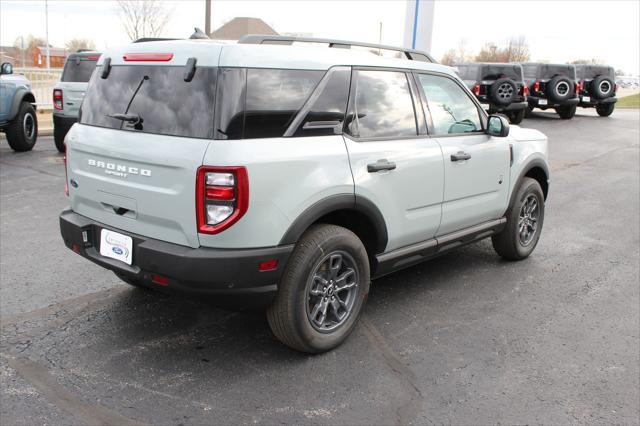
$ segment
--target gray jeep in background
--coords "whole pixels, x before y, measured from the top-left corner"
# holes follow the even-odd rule
[[[0,131],[5,133],[9,144],[12,149],[19,152],[31,150],[35,144],[37,139],[37,129],[38,129],[34,94],[31,91],[31,83],[24,75],[13,74],[13,66],[9,63],[2,63],[0,70]]]
[[[578,80],[580,100],[579,106],[586,108],[595,107],[598,115],[605,117],[611,115],[617,102],[616,93],[615,73],[613,67],[602,65],[575,65]]]
[[[79,51],[69,55],[65,63],[62,75],[60,80],[55,86],[53,90],[53,104],[54,108],[53,113],[54,137],[55,145],[59,152],[65,152],[64,138],[72,125],[78,121],[80,107],[86,91],[92,74],[95,69],[97,61],[100,56],[100,52],[88,51]]]
[[[491,114],[499,112],[507,116],[512,124],[520,124],[524,118],[527,105],[528,89],[524,82],[522,67],[518,64],[510,63],[459,63],[454,65],[460,77],[483,105],[489,105],[485,108]]]
[[[543,110],[553,109],[557,112],[561,119],[571,119],[575,114],[577,106],[579,102],[576,69],[574,65],[566,64],[521,63],[523,69],[525,81],[529,89],[528,104],[528,108],[527,113],[532,112],[534,108],[539,108]]]

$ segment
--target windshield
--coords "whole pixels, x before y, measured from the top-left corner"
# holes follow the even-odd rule
[[[97,56],[93,59],[88,59],[82,58],[78,60],[75,58],[70,58],[66,61],[61,79],[62,82],[88,82],[96,66]]]
[[[154,66],[126,65],[124,66],[113,66],[107,78],[102,80],[99,72],[95,73],[90,83],[81,111],[81,123],[96,126],[149,133],[198,138],[213,138],[213,116],[216,75],[216,68],[206,67],[198,67],[192,80],[186,83],[183,78],[184,66]],[[136,119],[126,120],[116,118],[125,114]]]

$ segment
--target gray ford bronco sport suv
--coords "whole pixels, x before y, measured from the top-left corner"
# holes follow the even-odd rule
[[[562,64],[521,63],[523,69],[525,81],[528,86],[530,95],[528,97],[528,114],[535,108],[539,108],[545,110],[553,108],[562,119],[571,119],[575,114],[577,106],[579,102],[576,70],[574,65]]]
[[[488,116],[452,68],[411,58],[410,50],[397,59],[323,44],[273,45],[254,37],[233,45],[221,45],[205,39],[143,42],[109,50],[100,57],[82,106],[80,120],[67,135],[66,171],[70,208],[60,214],[61,235],[68,249],[113,272],[129,284],[175,293],[209,296],[225,303],[264,305],[269,323],[277,339],[297,350],[316,354],[336,347],[352,332],[367,298],[371,280],[434,257],[462,245],[491,236],[496,253],[511,261],[529,257],[540,238],[549,183],[546,137],[538,131],[511,126],[503,116]]]
[[[53,113],[54,139],[55,145],[59,152],[65,152],[64,139],[71,126],[77,122],[81,103],[87,89],[88,83],[101,53],[92,51],[81,51],[69,55],[66,60],[60,80],[55,86],[53,90],[53,103],[54,109]]]
[[[38,127],[35,103],[35,98],[31,90],[31,82],[22,75],[17,74],[13,74],[13,68],[11,64],[7,62],[2,64],[0,68],[0,131],[3,131],[11,148],[15,151],[21,152],[31,150],[34,146],[36,142],[38,133]]]
[[[527,102],[528,88],[524,81],[522,67],[518,64],[510,63],[506,64],[500,63],[460,63],[455,65],[460,77],[475,95],[479,102],[487,105],[489,114],[500,112],[506,115],[512,124],[520,124],[524,118],[528,106]]]

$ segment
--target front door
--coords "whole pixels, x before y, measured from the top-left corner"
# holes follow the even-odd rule
[[[444,159],[444,175],[445,182],[441,224],[436,235],[442,235],[497,218],[504,214],[508,201],[510,154],[508,139],[488,136],[484,133],[480,109],[460,83],[448,76],[432,74],[418,74],[418,80],[426,99],[430,117],[430,132],[441,146]]]

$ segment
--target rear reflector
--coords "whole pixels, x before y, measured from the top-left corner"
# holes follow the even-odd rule
[[[167,286],[169,281],[169,280],[167,277],[156,274],[152,274],[151,277],[151,281],[156,284],[164,286]]]
[[[172,59],[174,55],[171,53],[128,53],[123,56],[124,61],[128,61],[130,62],[134,61],[151,62],[166,62]]]
[[[212,186],[206,186],[206,195],[207,199],[212,200],[233,200],[235,193],[234,187]]]
[[[271,271],[277,269],[278,264],[278,260],[276,259],[271,259],[271,260],[260,262],[259,267],[259,271],[263,272],[266,271]]]

